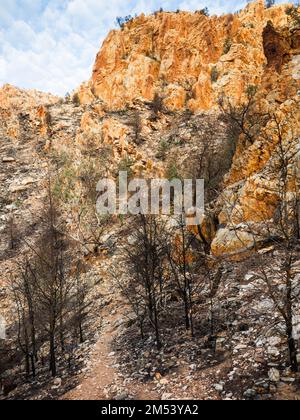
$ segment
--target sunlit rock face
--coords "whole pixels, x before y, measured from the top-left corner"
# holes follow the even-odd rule
[[[146,102],[152,101],[157,93],[163,98],[165,107],[171,111],[189,110],[195,113],[208,112],[218,114],[220,110],[218,104],[220,97],[226,97],[233,106],[240,106],[247,101],[246,93],[249,86],[254,86],[256,90],[257,109],[264,113],[274,114],[281,121],[285,144],[296,143],[299,134],[300,108],[300,32],[286,12],[288,5],[280,5],[267,9],[262,1],[251,2],[244,10],[234,14],[208,17],[196,12],[159,13],[149,16],[142,15],[125,25],[123,29],[111,31],[97,55],[91,80],[80,88],[79,95],[82,103],[93,102],[96,97],[104,110],[123,110],[133,105],[137,99]],[[255,137],[252,144],[245,145],[243,134],[239,139],[231,168],[224,178],[224,193],[218,198],[216,214],[220,227],[214,226],[211,251],[217,256],[238,253],[253,248],[254,238],[249,232],[249,224],[257,224],[272,220],[280,202],[277,185],[278,179],[278,136],[274,135],[273,123],[269,122],[260,135]],[[121,145],[122,153],[128,153],[127,134],[108,119],[103,126],[104,137],[109,139],[109,132],[118,137]],[[289,183],[290,192],[295,192],[295,165],[294,161]]]
[[[247,101],[247,88],[254,85],[256,92],[257,110],[275,116],[281,122],[284,145],[291,144],[297,158],[289,168],[288,194],[294,194],[297,189],[297,177],[300,169],[297,148],[300,130],[300,32],[286,12],[287,5],[278,5],[266,10],[262,1],[249,3],[245,9],[233,15],[207,17],[198,12],[159,13],[149,16],[141,15],[125,25],[123,29],[111,31],[96,58],[92,78],[80,86],[75,92],[78,98],[60,102],[58,98],[35,91],[25,91],[7,85],[0,89],[0,130],[10,139],[20,139],[24,135],[45,139],[45,150],[67,151],[82,164],[86,152],[93,147],[96,151],[104,145],[111,152],[112,160],[111,165],[115,167],[129,159],[132,173],[141,176],[166,177],[166,164],[156,151],[170,127],[186,146],[181,152],[176,164],[194,157],[202,147],[199,132],[188,125],[195,118],[204,122],[215,121],[214,131],[224,131],[216,147],[225,149],[227,131],[221,127],[219,99],[225,96],[236,107]],[[278,137],[274,133],[274,124],[270,121],[249,145],[240,135],[230,169],[226,168],[222,194],[217,198],[213,213],[204,220],[203,231],[214,255],[231,255],[252,249],[254,240],[248,226],[273,220],[281,198],[278,194]],[[153,120],[150,103],[157,93],[164,100],[165,109],[176,112],[159,112]],[[132,122],[135,111],[140,115],[140,142],[134,141]],[[175,119],[188,109],[187,118],[179,135],[181,121]],[[49,129],[49,104],[53,127]]]
[[[59,98],[49,93],[40,92],[36,90],[23,90],[8,84],[0,88],[0,108],[2,109],[18,111],[18,110],[23,111],[34,108],[41,105],[52,104],[58,102]]]
[[[197,12],[159,13],[149,16],[142,15],[125,25],[124,29],[111,31],[97,56],[92,77],[93,92],[112,109],[120,109],[137,98],[152,100],[156,92],[164,96],[166,106],[172,110],[178,110],[187,107],[193,111],[208,110],[216,105],[218,97],[223,93],[232,97],[238,102],[242,99],[246,86],[250,84],[260,85],[266,68],[273,67],[279,72],[287,59],[291,42],[297,47],[299,38],[295,32],[293,40],[285,38],[283,32],[288,23],[288,17],[285,12],[286,6],[281,5],[265,10],[263,0],[249,4],[242,12],[218,17],[207,17]]]
[[[42,135],[45,135],[47,130],[46,117],[47,112],[46,107],[58,102],[59,98],[50,94],[37,91],[38,90],[25,90],[9,85],[4,85],[0,90],[0,127],[6,136],[13,138],[17,138],[21,135],[20,126],[20,117],[26,115],[31,121]]]

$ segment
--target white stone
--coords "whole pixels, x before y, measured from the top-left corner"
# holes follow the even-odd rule
[[[170,393],[165,393],[161,395],[163,396],[161,398],[162,402],[164,400],[170,400],[172,398],[172,394]]]
[[[269,345],[273,347],[274,346],[276,346],[282,343],[280,342],[282,341],[280,337],[274,336],[273,337],[269,337],[267,340]]]
[[[268,374],[270,381],[275,382],[279,382],[280,380],[280,373],[277,369],[273,368],[268,372]]]
[[[15,162],[15,158],[11,157],[4,157],[2,160],[3,163],[10,163]]]
[[[62,383],[62,379],[60,378],[55,378],[53,382],[54,386],[53,385],[52,389],[57,389],[61,387]]]
[[[160,384],[162,385],[166,385],[170,382],[165,378],[164,378],[160,380]]]
[[[280,355],[280,354],[279,350],[275,347],[273,347],[269,346],[267,349],[268,354],[271,356],[272,356],[276,357]]]

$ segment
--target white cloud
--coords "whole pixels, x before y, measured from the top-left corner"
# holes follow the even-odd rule
[[[5,78],[7,70],[6,69],[6,61],[2,58],[0,58],[0,85],[4,83]]]

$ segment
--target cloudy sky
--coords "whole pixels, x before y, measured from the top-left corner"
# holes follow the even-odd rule
[[[116,27],[115,23],[116,17],[143,12],[150,13],[162,7],[166,10],[195,10],[208,6],[211,12],[219,14],[241,8],[248,2],[244,0],[142,0],[135,1],[126,0],[0,0],[0,87],[6,82],[24,88],[36,88],[40,90],[62,95],[74,89],[83,81],[89,79],[96,53],[109,30]]]

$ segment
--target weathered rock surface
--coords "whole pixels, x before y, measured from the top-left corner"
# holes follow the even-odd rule
[[[260,85],[266,66],[280,71],[284,63],[288,59],[291,40],[286,39],[281,33],[288,24],[288,17],[285,12],[286,6],[282,5],[266,10],[263,1],[259,0],[249,5],[239,13],[216,17],[206,17],[198,12],[192,13],[182,12],[172,13],[159,12],[150,16],[141,15],[130,22],[121,30],[111,31],[104,43],[95,62],[92,80],[93,92],[112,109],[120,109],[137,98],[152,100],[156,92],[164,96],[166,105],[171,109],[182,109],[187,107],[194,111],[207,110],[215,106],[218,98],[222,92],[238,101],[242,98],[248,84]],[[90,96],[84,88],[80,92],[83,103]],[[211,77],[214,68],[215,78]]]
[[[182,12],[174,13],[159,12],[149,16],[142,15],[127,23],[123,29],[111,31],[97,56],[91,80],[81,86],[78,92],[83,104],[94,103],[96,96],[100,101],[102,110],[122,110],[131,105],[137,100],[151,101],[157,93],[164,98],[164,105],[171,111],[188,109],[196,113],[206,111],[218,113],[218,100],[222,96],[229,98],[232,105],[240,105],[246,101],[247,86],[256,86],[259,110],[276,116],[283,124],[285,142],[297,142],[297,137],[300,133],[300,65],[299,32],[286,12],[288,5],[280,5],[266,9],[262,0],[251,3],[243,10],[233,15],[207,17],[197,12],[193,13]],[[225,179],[224,196],[219,199],[219,224],[227,227],[216,232],[212,247],[214,255],[230,254],[251,248],[254,240],[248,232],[240,228],[241,224],[265,222],[273,218],[280,200],[276,192],[278,176],[276,172],[278,140],[274,134],[274,128],[271,122],[253,142],[245,148],[243,137],[238,143],[232,166]],[[135,153],[128,139],[128,131],[112,118],[105,119],[102,126],[104,142],[118,146],[118,154],[122,156],[131,155],[135,160]],[[96,130],[89,116],[85,116],[83,123],[88,130]],[[152,169],[152,173],[161,173],[157,164],[148,163]],[[137,173],[144,169],[144,164],[135,166]],[[240,238],[236,236],[237,226]]]
[[[45,135],[47,129],[46,127],[47,107],[58,102],[59,98],[52,95],[34,90],[22,90],[10,85],[4,85],[0,90],[0,128],[5,136],[17,139],[22,133],[23,126],[29,118],[32,118],[34,125],[39,128],[40,134]]]
[[[200,150],[203,137],[198,140],[196,131],[185,132],[176,126],[176,119],[160,116],[156,123],[151,121],[151,113],[147,111],[147,101],[151,101],[156,93],[164,97],[165,106],[173,111],[189,108],[197,113],[201,112],[201,119],[210,119],[209,115],[218,115],[217,102],[221,94],[229,97],[233,105],[244,103],[247,85],[256,85],[260,110],[271,113],[275,113],[280,120],[285,121],[284,134],[287,142],[296,140],[300,130],[300,68],[299,31],[293,29],[284,4],[266,10],[262,0],[250,4],[243,10],[233,15],[207,17],[199,13],[172,13],[160,12],[150,16],[141,15],[126,24],[122,30],[115,30],[109,34],[96,58],[92,79],[81,85],[77,92],[82,105],[76,108],[71,103],[60,106],[57,98],[34,91],[26,92],[6,85],[0,90],[1,124],[5,134],[10,138],[26,137],[30,131],[46,139],[45,150],[53,148],[60,152],[72,149],[76,158],[82,160],[85,153],[92,148],[98,149],[105,145],[110,148],[115,165],[129,159],[133,173],[159,177],[164,176],[166,169],[159,156],[152,153],[159,148],[157,137],[162,137],[165,149],[169,147],[164,138],[164,132],[171,125],[175,136],[186,146],[177,159],[183,161],[182,157],[195,154]],[[253,238],[241,225],[269,220],[274,217],[279,200],[276,190],[278,175],[274,169],[276,165],[276,150],[278,141],[272,133],[273,127],[270,123],[247,149],[240,138],[231,168],[225,178],[225,193],[219,198],[217,215],[221,229],[212,226],[213,238],[212,252],[216,255],[238,253],[253,246]],[[141,144],[134,144],[130,119],[134,118],[134,113],[123,111],[125,116],[109,110],[125,110],[127,105],[137,109],[141,117]],[[51,105],[52,128],[49,133],[48,109]],[[15,157],[3,156],[3,162],[7,164]],[[191,144],[199,141],[197,149]],[[71,124],[73,117],[76,122]],[[219,119],[217,123],[222,128]]]

